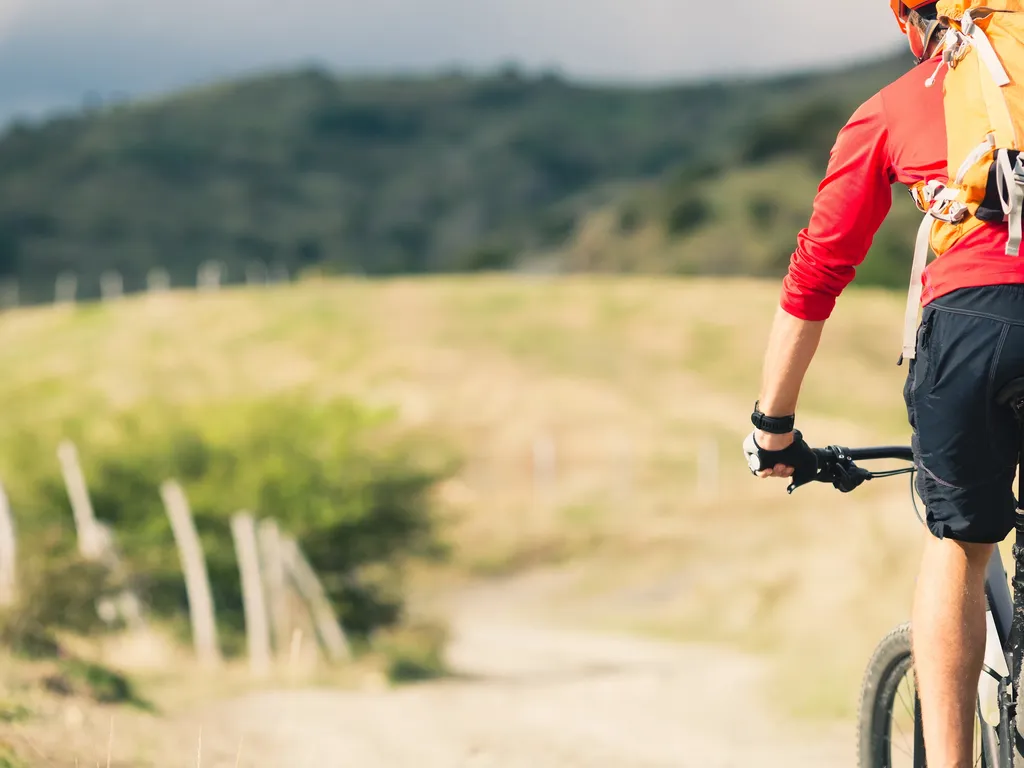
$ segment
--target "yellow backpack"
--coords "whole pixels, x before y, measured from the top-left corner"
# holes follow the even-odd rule
[[[942,67],[947,67],[943,95],[947,137],[948,179],[921,182],[910,190],[919,208],[926,214],[917,238],[904,330],[903,359],[914,359],[924,270],[930,247],[939,257],[967,233],[987,222],[1009,222],[1006,254],[1017,257],[1021,247],[1024,200],[1024,158],[1016,159],[1024,139],[1024,0],[938,0],[938,16],[949,26],[942,42],[942,62],[926,83],[930,88]]]

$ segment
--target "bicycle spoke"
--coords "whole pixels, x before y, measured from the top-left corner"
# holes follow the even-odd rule
[[[904,745],[913,744],[902,727],[894,711],[890,713],[890,735],[889,739],[890,755],[894,744],[891,734],[892,726],[895,726],[900,738],[900,744],[896,745],[899,751],[911,758],[913,757],[912,748]],[[913,719],[913,713],[907,702],[902,690],[905,683],[912,688],[909,682],[909,673],[907,673],[897,686],[896,693],[900,700],[906,713],[912,723]]]
[[[903,730],[895,719],[892,719],[892,725],[894,725],[899,732],[903,743],[906,743],[907,737]],[[907,754],[913,756],[910,752],[904,749]],[[891,745],[892,742],[891,735],[889,740]]]
[[[897,691],[897,695],[898,695],[906,713],[912,718],[913,716],[913,710],[907,703],[900,688],[898,686]]]
[[[908,748],[902,747],[897,746],[899,751],[904,754],[908,757],[913,758],[913,754]],[[894,746],[893,745],[890,741],[890,746]]]

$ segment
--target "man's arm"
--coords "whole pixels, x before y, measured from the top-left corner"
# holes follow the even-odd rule
[[[825,321],[810,321],[797,318],[780,308],[776,314],[769,339],[764,365],[763,383],[759,400],[760,410],[768,416],[785,417],[795,413],[802,382],[819,343]],[[764,450],[773,451],[783,450],[791,445],[794,439],[793,433],[782,435],[771,434],[756,430],[755,437],[757,445]],[[773,469],[758,473],[760,477],[776,476],[789,477],[793,474],[792,468],[778,465]]]
[[[888,151],[888,136],[880,94],[863,104],[839,133],[832,151],[827,172],[816,194],[810,223],[799,235],[768,342],[759,405],[764,415],[782,418],[795,415],[802,383],[819,343],[825,322],[835,306],[836,298],[854,277],[855,269],[865,258],[874,236],[892,205],[891,188],[894,178]],[[752,440],[761,451],[781,451],[794,444],[795,434],[777,435],[755,430]],[[793,467],[777,463],[773,468],[755,473],[762,477],[792,477]]]

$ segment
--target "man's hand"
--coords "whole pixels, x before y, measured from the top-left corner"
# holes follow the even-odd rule
[[[806,443],[798,430],[786,435],[771,435],[755,430],[748,435],[743,444],[744,452],[751,472],[761,478],[776,477],[791,479],[789,489],[790,493],[796,488],[815,479],[819,470],[817,456]],[[763,438],[770,447],[761,444]]]
[[[756,446],[767,451],[781,451],[789,447],[793,444],[795,437],[793,432],[784,435],[772,434],[756,429],[753,434]],[[794,468],[783,464],[777,464],[772,468],[759,471],[754,474],[761,478],[775,477],[784,478],[791,478],[794,472]]]

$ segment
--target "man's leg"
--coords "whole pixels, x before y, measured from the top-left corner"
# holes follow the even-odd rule
[[[912,633],[915,673],[920,699],[928,766],[932,768],[971,768],[975,702],[984,654],[986,629],[984,582],[986,569],[995,545],[962,543],[929,535],[917,583],[912,618]]]

